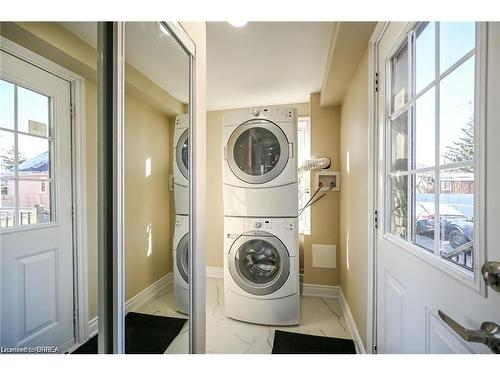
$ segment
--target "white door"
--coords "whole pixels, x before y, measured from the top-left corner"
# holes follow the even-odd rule
[[[74,342],[73,303],[73,259],[72,224],[70,83],[1,50],[0,113],[1,194],[0,206],[1,298],[1,319],[0,344],[3,348],[51,346],[64,353]]]
[[[377,46],[379,83],[377,111],[378,133],[378,170],[377,202],[379,222],[376,239],[376,344],[378,353],[489,353],[490,349],[486,345],[464,341],[439,315],[440,310],[467,329],[478,330],[483,322],[489,321],[500,324],[500,294],[484,284],[481,269],[485,261],[500,261],[500,169],[497,164],[500,159],[500,115],[498,101],[500,89],[499,24],[434,23],[389,23]]]

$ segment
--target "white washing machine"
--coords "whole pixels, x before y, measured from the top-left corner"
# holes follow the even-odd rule
[[[174,176],[174,197],[176,214],[183,215],[189,215],[189,185],[188,162],[188,150],[189,116],[186,114],[176,116],[173,141],[173,152],[174,158],[173,162]]]
[[[188,258],[189,240],[188,236],[189,232],[189,216],[183,215],[176,215],[176,219],[173,242],[174,283],[174,288],[176,305],[176,309],[180,312],[188,314],[189,298],[189,286],[188,281],[189,267]]]
[[[297,129],[297,109],[281,107],[261,107],[227,112],[223,115],[223,166],[224,216],[287,217],[296,217],[298,213]]]
[[[258,324],[277,325],[295,325],[300,323],[299,264],[298,223],[297,218],[253,218],[225,217],[224,228],[224,285],[225,311],[227,316],[239,320]]]

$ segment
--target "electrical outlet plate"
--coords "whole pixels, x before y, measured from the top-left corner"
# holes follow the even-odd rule
[[[334,188],[329,191],[340,191],[340,171],[318,171],[315,175],[315,189],[319,188],[319,182],[324,183],[320,191],[327,191],[330,187],[333,182]]]

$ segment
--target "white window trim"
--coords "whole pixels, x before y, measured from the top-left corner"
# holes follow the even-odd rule
[[[385,94],[388,100],[385,107],[386,115],[385,129],[389,129],[388,124],[391,119],[397,117],[430,88],[437,80],[442,80],[470,57],[472,51],[476,57],[475,71],[476,75],[474,117],[475,121],[474,140],[475,155],[474,160],[428,168],[418,169],[418,173],[436,169],[452,169],[456,166],[473,165],[475,177],[474,188],[474,236],[473,269],[472,273],[451,262],[447,261],[408,240],[412,235],[412,228],[409,224],[406,240],[390,233],[390,204],[388,191],[390,187],[388,183],[389,176],[412,175],[416,170],[402,172],[390,173],[390,147],[384,147],[385,163],[386,170],[384,183],[385,211],[386,217],[381,218],[382,223],[383,237],[429,264],[437,268],[461,282],[466,286],[485,296],[485,288],[481,275],[480,266],[484,263],[485,255],[484,245],[485,235],[482,225],[485,220],[484,189],[485,173],[484,163],[480,162],[486,157],[480,145],[485,144],[486,89],[487,39],[487,24],[483,22],[476,22],[476,48],[468,53],[445,71],[435,80],[423,89],[394,114],[390,106],[392,98],[390,91]],[[410,23],[399,43],[393,49],[386,62],[386,90],[390,90],[391,84],[390,61],[404,44],[408,42],[419,23]],[[390,132],[386,130],[384,138],[387,145],[391,145]],[[412,212],[408,209],[408,221]],[[439,238],[436,246],[440,245]],[[440,157],[436,151],[436,158]]]

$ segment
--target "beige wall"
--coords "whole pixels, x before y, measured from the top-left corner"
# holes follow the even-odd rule
[[[172,157],[172,147],[169,135],[170,121],[166,115],[140,100],[130,96],[126,96],[125,104],[125,267],[126,301],[172,270],[172,239],[170,235],[170,195],[174,195],[168,189],[169,164]],[[145,166],[147,158],[151,160],[151,174],[146,176]]]
[[[368,256],[367,249],[368,224],[367,219],[368,195],[368,63],[367,54],[365,54],[348,88],[341,107],[341,170],[342,190],[340,196],[340,283],[360,334],[365,346],[367,337],[367,260]]]
[[[302,242],[303,252],[304,284],[338,285],[339,279],[338,269],[320,268],[312,268],[312,244],[329,244],[337,246],[337,263],[338,265],[339,225],[339,192],[330,192],[318,202],[311,206],[311,235],[305,235]],[[330,170],[338,171],[340,167],[339,161],[340,155],[340,111],[338,107],[320,107],[320,93],[313,93],[310,97],[311,139],[311,157],[329,157],[332,162]],[[315,173],[311,171],[311,191],[314,192]]]
[[[171,230],[173,194],[168,191],[168,175],[172,173],[171,152],[173,121],[167,117],[185,109],[185,105],[177,101],[132,67],[127,66],[126,72],[125,145],[125,162],[126,184],[125,188],[126,236],[126,299],[130,298],[172,270],[172,241]],[[96,50],[54,22],[29,22],[27,23],[1,23],[0,33],[7,38],[80,75],[85,78],[85,106],[86,160],[88,291],[89,319],[97,316],[97,149],[96,126]],[[149,178],[145,178],[145,159],[152,158],[152,172]],[[148,239],[147,226],[150,222],[152,227],[151,253],[148,257]]]

